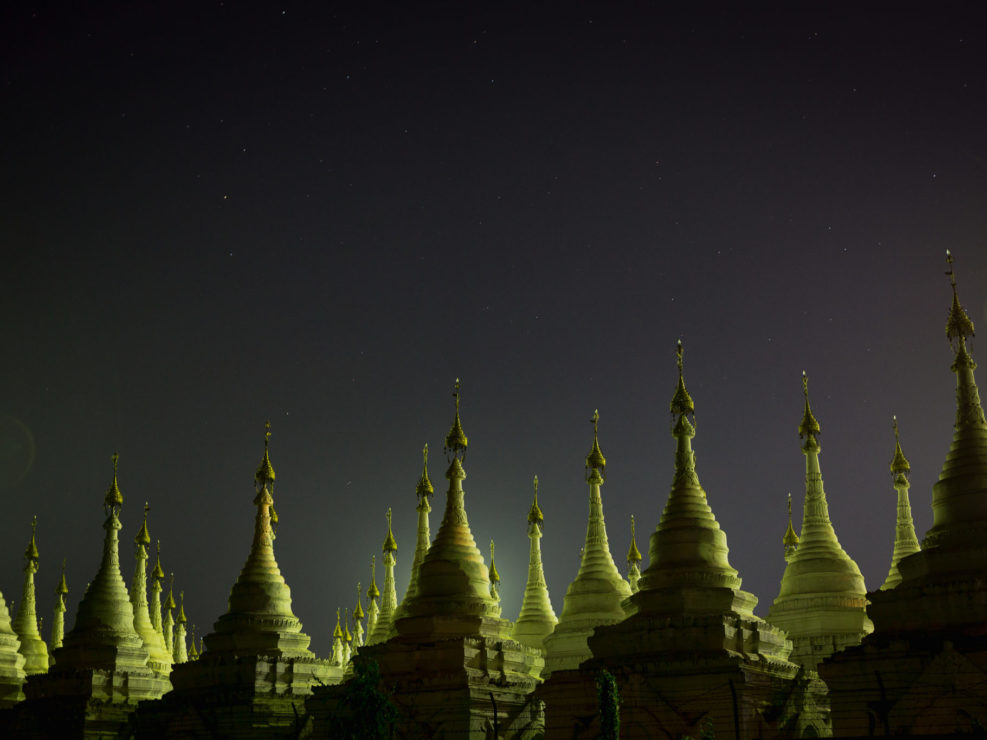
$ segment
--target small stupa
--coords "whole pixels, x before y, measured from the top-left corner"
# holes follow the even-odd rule
[[[166,647],[166,649],[173,652],[174,638],[174,630],[175,624],[173,612],[177,605],[174,599],[174,573],[170,573],[169,589],[163,609],[162,628],[162,632],[163,642]]]
[[[588,641],[594,657],[581,671],[591,676],[601,669],[609,670],[619,684],[621,737],[640,738],[698,736],[709,733],[725,737],[773,736],[784,725],[796,737],[825,733],[824,688],[818,678],[801,680],[799,667],[787,659],[792,647],[784,632],[752,614],[758,598],[741,589],[741,580],[729,561],[726,535],[717,522],[698,477],[691,441],[695,434],[694,405],[684,383],[682,342],[677,348],[678,384],[670,406],[676,447],[673,483],[658,526],[650,538],[649,563],[640,580],[638,592],[624,602],[629,618],[615,625],[599,627]],[[578,707],[562,711],[547,710],[547,737],[568,738],[579,711]]]
[[[354,648],[359,648],[365,644],[362,621],[365,617],[365,613],[362,606],[362,588],[360,582],[357,585],[357,600],[353,615],[355,625],[354,632]]]
[[[643,559],[636,542],[635,520],[632,514],[630,519],[631,527],[631,539],[627,557],[628,567],[628,580],[632,593],[636,593],[639,589],[639,582],[641,575],[639,564]]]
[[[792,661],[814,670],[820,661],[845,647],[856,644],[874,628],[866,613],[867,595],[864,579],[857,565],[840,545],[830,518],[819,462],[821,447],[818,441],[820,426],[812,413],[809,401],[807,377],[803,371],[802,381],[804,412],[798,431],[806,461],[805,487],[806,491],[802,526],[796,550],[788,560],[781,582],[780,591],[769,611],[767,621],[785,630],[793,642]]]
[[[868,611],[875,629],[860,645],[836,654],[820,666],[820,674],[830,688],[834,735],[980,733],[987,724],[987,640],[984,627],[987,621],[987,539],[987,426],[974,375],[976,364],[968,346],[974,335],[974,325],[959,300],[951,253],[947,252],[948,273],[953,298],[946,324],[946,336],[953,352],[952,370],[956,377],[955,418],[952,442],[932,494],[933,524],[924,537],[920,550],[896,562],[901,579],[894,587],[871,592]]]
[[[147,600],[146,567],[148,556],[147,548],[151,541],[147,525],[149,505],[145,502],[143,523],[135,538],[135,554],[136,566],[130,594],[134,615],[134,627],[142,639],[149,656],[149,666],[164,677],[169,676],[173,660],[171,651],[166,648],[162,635],[154,626]],[[160,610],[158,609],[158,621],[160,624]]]
[[[546,675],[563,670],[573,670],[592,655],[586,641],[596,627],[621,621],[626,615],[620,603],[631,595],[630,585],[619,573],[610,551],[603,511],[601,488],[605,480],[606,460],[600,448],[598,436],[599,412],[595,411],[590,421],[593,425],[593,444],[586,458],[587,480],[589,487],[589,515],[585,541],[578,573],[567,589],[562,612],[553,632],[543,640],[546,651]]]
[[[156,544],[156,562],[151,575],[152,580],[151,587],[151,600],[149,608],[150,619],[152,626],[161,639],[161,645],[167,654],[163,628],[162,617],[161,595],[163,588],[161,581],[164,579],[164,572],[161,566],[160,549],[160,539]]]
[[[65,636],[61,647],[54,650],[48,672],[31,676],[25,686],[26,701],[18,709],[16,732],[23,735],[77,736],[119,732],[127,723],[138,702],[157,699],[170,689],[169,680],[148,666],[149,656],[140,636],[135,630],[133,608],[120,570],[118,533],[122,526],[119,517],[123,498],[118,482],[118,456],[113,454],[113,480],[104,497],[105,534],[101,564],[79,605],[74,626]]]
[[[371,557],[371,574],[370,585],[367,592],[368,603],[367,616],[367,643],[374,630],[379,616],[379,609],[378,600],[381,595],[376,583],[376,555]]]
[[[548,594],[548,585],[545,581],[545,570],[542,565],[541,548],[542,529],[545,525],[545,517],[538,503],[538,475],[534,479],[535,493],[528,516],[528,539],[531,543],[528,549],[528,581],[524,588],[524,598],[521,604],[521,611],[514,625],[513,638],[519,642],[545,652],[545,638],[552,633],[559,621],[552,606],[552,601]]]
[[[787,506],[788,520],[786,530],[783,536],[782,541],[786,563],[790,563],[797,551],[800,540],[799,536],[794,530],[792,514],[792,497],[790,492],[787,498]]]
[[[38,626],[34,575],[38,572],[39,553],[36,542],[37,517],[33,517],[31,538],[25,551],[25,575],[22,596],[12,625],[20,641],[20,651],[25,657],[24,669],[26,674],[30,675],[47,672],[49,665],[49,656],[48,647],[42,638]]]
[[[264,738],[294,730],[305,699],[313,686],[341,680],[342,670],[315,656],[308,648],[310,640],[291,608],[291,593],[274,557],[273,502],[275,474],[269,455],[270,427],[268,423],[264,444],[264,454],[255,476],[255,514],[253,538],[245,564],[229,595],[228,609],[214,624],[213,631],[204,637],[202,650],[197,660],[180,661],[184,647],[183,610],[175,633],[176,659],[171,676],[174,690],[160,701],[144,704],[136,718],[136,735],[151,738],[210,732],[215,735]],[[204,718],[209,716],[211,724],[206,729]]]
[[[184,590],[179,593],[179,610],[175,625],[174,637],[172,649],[172,660],[173,664],[181,664],[188,661],[187,643],[186,639],[187,633],[187,618],[184,611]]]
[[[381,597],[381,604],[374,628],[367,641],[368,646],[387,640],[394,632],[393,616],[397,606],[397,599],[394,573],[396,562],[397,545],[392,530],[392,513],[389,507],[386,514],[387,524],[387,533],[382,546],[385,570],[384,588]]]
[[[395,736],[426,733],[448,737],[483,737],[495,732],[512,737],[539,731],[541,718],[540,706],[528,697],[537,682],[539,651],[510,638],[511,622],[500,618],[500,605],[491,595],[491,577],[471,532],[464,503],[464,462],[468,442],[460,418],[460,387],[458,379],[454,388],[455,418],[444,444],[449,463],[446,475],[449,485],[442,523],[420,566],[415,594],[404,601],[401,614],[394,623],[397,634],[391,639],[361,648],[354,658],[356,672],[361,670],[361,663],[377,662],[382,682],[401,713]],[[351,709],[341,703],[343,686],[315,690],[306,705],[314,720],[313,736],[329,735],[335,718]]]
[[[902,580],[898,564],[904,558],[921,550],[915,531],[909,499],[909,481],[910,465],[901,448],[896,415],[893,419],[893,427],[895,438],[895,450],[890,466],[893,479],[893,485],[897,493],[897,510],[895,534],[891,563],[888,575],[880,589],[885,590],[893,588]]]
[[[56,587],[55,594],[56,597],[51,631],[50,646],[52,651],[62,646],[64,635],[64,616],[67,610],[66,599],[68,592],[65,571],[67,562],[63,559],[61,575],[60,579]],[[54,662],[53,658],[49,654],[49,667]]]
[[[416,508],[417,514],[417,528],[416,547],[411,569],[410,579],[404,598],[395,613],[395,620],[403,615],[404,604],[417,594],[418,586],[419,570],[431,543],[429,520],[429,514],[431,510],[430,500],[434,493],[434,488],[428,476],[428,446],[426,442],[423,449],[423,469],[416,488],[416,494],[418,501]]]

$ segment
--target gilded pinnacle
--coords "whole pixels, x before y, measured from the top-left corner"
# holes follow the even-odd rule
[[[365,615],[364,611],[362,607],[362,586],[359,582],[357,585],[357,593],[358,597],[357,604],[355,608],[353,613],[354,619],[359,620],[363,619]]]
[[[605,475],[606,460],[600,448],[598,441],[598,428],[599,414],[597,409],[590,420],[594,429],[594,438],[593,445],[590,452],[586,458],[586,467],[592,471],[598,471],[601,478]]]
[[[336,626],[333,633],[333,637],[338,639],[343,637],[343,633],[341,627],[341,621],[340,610],[341,609],[337,608],[337,621]]]
[[[65,574],[66,562],[67,561],[63,560],[61,576],[60,580],[56,588],[56,594],[61,595],[68,593],[68,589]]]
[[[820,427],[813,415],[809,403],[807,384],[807,375],[803,370],[802,379],[803,392],[805,401],[804,414],[798,429],[800,438],[810,436],[814,436],[820,432]]]
[[[677,344],[677,362],[679,375],[677,388],[670,405],[670,409],[671,413],[681,415],[694,413],[694,404],[685,386],[683,371],[683,346],[680,338]]]
[[[538,504],[538,477],[536,474],[533,479],[534,491],[534,496],[533,503],[528,516],[528,522],[542,525],[544,520],[543,514]]]
[[[147,502],[145,502],[143,524],[135,538],[135,543],[138,545],[148,546],[151,541],[147,526],[147,519],[149,510],[149,506]]]
[[[635,519],[633,515],[631,515],[631,542],[627,557],[628,564],[640,562],[644,559],[643,558],[636,543],[635,524]]]
[[[113,472],[113,479],[111,484],[107,491],[104,501],[107,507],[118,507],[122,505],[123,499],[122,494],[119,488],[117,476],[119,454],[115,452],[112,456]]]
[[[368,598],[375,599],[380,596],[380,592],[376,584],[375,577],[375,556],[372,556],[371,565],[371,583],[368,589]]]
[[[959,347],[963,347],[966,337],[974,337],[974,324],[959,302],[955,277],[952,265],[953,257],[947,248],[946,255],[949,268],[945,274],[949,276],[953,293],[953,299],[946,325],[946,335],[951,342],[955,339],[959,341]]]
[[[169,610],[173,609],[177,606],[173,597],[174,575],[172,572],[170,575],[169,589],[168,594],[165,605],[165,608]]]
[[[416,495],[420,498],[427,496],[432,496],[434,492],[434,488],[429,479],[427,466],[428,462],[428,446],[426,442],[423,449],[423,457],[424,461],[422,474],[416,489]]]
[[[489,578],[491,582],[495,584],[500,582],[500,578],[495,565],[494,558],[495,545],[493,540],[490,541],[490,549],[491,563],[489,571]]]
[[[460,381],[458,377],[455,382],[453,394],[455,401],[455,416],[453,424],[445,440],[445,449],[447,453],[451,453],[455,456],[461,458],[465,456],[468,441],[460,420]]]
[[[787,504],[788,512],[788,523],[786,531],[783,537],[783,543],[786,548],[797,546],[800,542],[800,538],[793,528],[792,515],[792,497],[789,492]]]
[[[184,611],[184,593],[183,590],[180,594],[180,598],[179,613],[176,622],[179,624],[183,624],[187,622],[187,620]]]
[[[275,473],[269,457],[269,441],[271,434],[271,424],[268,420],[266,424],[264,456],[256,472],[255,479],[260,486],[266,483],[273,483],[275,479]]]
[[[152,572],[152,577],[156,580],[162,580],[164,577],[164,573],[161,567],[160,556],[160,540],[157,540],[157,554],[156,563],[154,568]]]
[[[893,458],[890,465],[891,472],[896,476],[900,474],[907,475],[910,471],[910,465],[903,453],[900,445],[897,421],[895,416],[893,416],[893,427],[895,438],[895,450]]]
[[[31,538],[25,552],[25,558],[28,560],[36,563],[39,559],[39,553],[36,544],[36,536],[37,516],[35,515],[32,522],[32,533]]]
[[[392,512],[390,507],[389,507],[386,514],[388,526],[387,536],[383,544],[382,550],[386,553],[389,552],[396,552],[398,548],[392,532]]]

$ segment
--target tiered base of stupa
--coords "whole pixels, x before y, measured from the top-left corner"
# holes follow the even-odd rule
[[[544,731],[542,705],[532,696],[543,661],[540,651],[510,638],[510,622],[498,618],[459,616],[404,617],[397,624],[398,635],[384,643],[362,647],[354,658],[355,662],[372,661],[377,663],[382,683],[400,714],[394,736],[412,738],[444,737],[448,739],[486,737],[534,738]],[[330,734],[335,719],[346,714],[348,707],[341,705],[342,687],[315,690],[306,705],[312,716],[311,737],[324,737]]]
[[[126,736],[131,717],[139,702],[158,698],[171,687],[168,678],[156,673],[146,665],[147,653],[137,639],[134,645],[66,645],[54,652],[55,663],[48,673],[29,677],[24,689],[26,701],[16,706],[6,717],[7,736],[18,738],[110,737]],[[74,670],[73,664],[94,666]]]
[[[342,680],[342,668],[310,655],[290,658],[283,655],[238,654],[206,651],[197,661],[174,665],[172,675],[173,691],[158,701],[143,703],[135,716],[135,731],[140,738],[200,737],[227,737],[248,738],[297,737],[304,725],[306,700],[315,686],[337,683]]]
[[[987,571],[979,569],[975,552],[959,553],[925,550],[901,561],[899,565],[906,580],[893,589],[871,593],[869,612],[876,629],[858,645],[831,657],[818,670],[829,687],[834,731],[838,735],[980,733],[987,725]],[[971,572],[941,570],[936,566],[959,565],[963,560]]]
[[[801,737],[806,733],[829,735],[825,687],[813,672],[806,672],[785,658],[791,646],[783,632],[750,613],[752,595],[726,588],[681,588],[640,592],[626,603],[629,610],[640,609],[621,623],[598,628],[588,642],[594,657],[581,665],[578,671],[554,672],[536,694],[546,702],[546,738],[595,737],[600,731],[596,682],[601,670],[608,670],[616,679],[620,696],[620,733],[622,738],[712,736],[751,738],[768,736]],[[723,611],[709,611],[712,602],[722,602]]]

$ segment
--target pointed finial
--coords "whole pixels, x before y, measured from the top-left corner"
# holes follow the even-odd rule
[[[388,526],[387,536],[383,544],[383,552],[396,552],[398,548],[392,532],[392,512],[390,507],[389,507],[386,514]]]
[[[430,481],[428,474],[428,444],[426,443],[423,449],[423,470],[416,489],[416,494],[420,499],[425,496],[432,496],[434,493],[434,488]]]
[[[456,378],[453,394],[455,401],[455,416],[453,424],[445,440],[445,450],[447,454],[451,453],[454,457],[458,457],[462,460],[464,460],[468,442],[466,435],[462,427],[460,416],[460,406],[461,386],[459,378]]]
[[[803,369],[802,378],[802,385],[805,404],[803,417],[798,428],[800,438],[812,436],[813,437],[820,432],[820,426],[812,414],[809,402],[807,374]]]
[[[199,656],[199,652],[196,645],[196,625],[192,624],[190,632],[190,646],[188,655],[190,660],[196,660]]]
[[[31,538],[25,552],[25,556],[27,560],[36,563],[39,559],[39,553],[36,544],[36,538],[37,516],[34,515],[31,526],[32,526],[32,533]]]
[[[495,545],[493,539],[490,542],[490,551],[491,563],[489,571],[490,582],[495,584],[500,582],[499,574],[497,571],[494,559]]]
[[[544,517],[538,503],[538,476],[534,475],[533,481],[534,493],[533,503],[528,516],[528,522],[543,525]]]
[[[682,341],[680,338],[677,343],[676,356],[677,354],[678,382],[676,390],[670,405],[670,410],[672,414],[682,415],[683,414],[694,414],[694,404],[687,390],[684,382],[683,365],[683,346]]]
[[[63,559],[62,567],[61,576],[60,580],[56,588],[56,594],[63,595],[68,593],[68,589],[66,579],[66,559]]]
[[[269,442],[271,434],[271,424],[268,420],[265,425],[264,455],[255,475],[255,480],[258,486],[262,486],[268,483],[273,484],[275,477],[275,473],[269,457]]]
[[[788,522],[786,531],[783,537],[783,543],[786,549],[793,548],[799,544],[800,539],[793,527],[792,516],[792,497],[790,492],[787,498]]]
[[[342,638],[343,635],[341,625],[341,610],[337,607],[337,621],[336,626],[333,632],[333,638]]]
[[[343,639],[348,643],[352,643],[352,636],[350,632],[348,627],[349,621],[349,612],[348,608],[344,608],[344,617],[343,624],[344,630]]]
[[[135,538],[135,543],[138,545],[148,546],[151,541],[148,530],[147,525],[148,514],[150,509],[148,502],[145,502],[144,509],[143,524]]]
[[[380,596],[380,592],[376,584],[375,577],[375,556],[372,556],[371,561],[371,583],[368,589],[368,598],[375,599]]]
[[[104,499],[104,503],[107,508],[117,509],[122,505],[123,497],[118,485],[118,464],[119,454],[114,452],[112,456],[113,474],[113,479],[111,484],[107,491]]]
[[[363,619],[365,615],[362,606],[362,585],[358,581],[357,588],[357,594],[358,598],[356,606],[353,613],[354,619],[359,620]]]
[[[965,337],[974,337],[974,324],[959,302],[951,252],[947,248],[946,255],[949,268],[945,273],[950,279],[953,295],[952,303],[946,325],[946,335],[952,345],[955,339],[957,343],[954,348],[958,351],[965,343]]]
[[[168,594],[165,605],[165,609],[174,609],[176,605],[173,595],[174,577],[174,572],[170,573],[169,588]]]
[[[600,448],[598,441],[598,430],[599,414],[597,408],[590,420],[593,425],[594,442],[590,452],[586,458],[586,467],[590,472],[590,478],[593,474],[592,471],[597,471],[602,479],[605,477],[606,460]]]
[[[156,563],[152,573],[152,578],[161,581],[164,577],[164,573],[161,567],[160,554],[160,541],[159,538],[156,542]]]
[[[628,565],[642,561],[642,556],[636,543],[635,520],[634,514],[630,516],[631,525],[631,542],[627,557]]]
[[[893,416],[893,427],[895,438],[895,452],[890,467],[892,473],[896,476],[900,474],[907,476],[910,471],[910,466],[909,462],[903,453],[901,448],[897,423],[896,416]]]
[[[180,592],[179,612],[177,620],[177,623],[186,623],[187,621],[184,611],[184,591]]]

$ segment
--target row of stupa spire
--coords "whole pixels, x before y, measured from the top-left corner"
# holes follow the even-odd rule
[[[228,609],[199,644],[188,647],[183,600],[176,606],[171,587],[164,603],[159,549],[147,601],[148,507],[135,541],[137,566],[128,592],[119,565],[120,493],[114,454],[112,483],[104,496],[104,546],[100,568],[82,598],[73,630],[64,634],[65,572],[57,587],[50,653],[40,634],[33,585],[39,559],[35,526],[27,549],[23,598],[13,623],[5,601],[0,597],[0,702],[17,702],[25,675],[49,674],[50,682],[34,682],[33,696],[50,696],[60,677],[96,666],[111,673],[113,684],[99,689],[111,698],[125,692],[127,701],[152,699],[205,680],[189,662],[201,662],[211,681],[236,659],[291,661],[291,675],[274,672],[272,692],[288,688],[302,696],[314,681],[339,682],[358,651],[387,643],[397,635],[412,640],[433,636],[487,634],[519,642],[542,658],[514,666],[538,679],[577,669],[585,660],[622,654],[615,632],[603,628],[624,623],[628,635],[652,620],[694,615],[729,615],[733,625],[719,636],[741,653],[761,655],[768,663],[814,670],[826,657],[858,642],[874,628],[867,614],[868,595],[861,571],[840,544],[830,518],[820,465],[821,428],[810,407],[807,377],[803,374],[804,409],[798,432],[806,461],[804,518],[797,534],[790,516],[782,540],[786,565],[780,589],[764,621],[752,614],[757,598],[742,590],[737,571],[729,564],[727,543],[699,481],[693,449],[695,404],[686,387],[681,341],[676,352],[678,377],[670,408],[675,449],[672,489],[657,527],[649,541],[649,565],[642,571],[633,518],[626,579],[617,568],[608,541],[602,498],[607,463],[599,442],[599,413],[592,414],[593,441],[585,462],[589,517],[579,570],[567,589],[560,616],[551,605],[540,552],[545,518],[538,501],[538,477],[526,525],[530,543],[528,575],[519,616],[514,622],[501,619],[499,581],[491,542],[489,569],[470,531],[464,501],[465,460],[468,442],[460,416],[461,389],[458,379],[454,387],[455,415],[444,445],[448,462],[446,506],[438,532],[432,539],[429,520],[434,489],[428,475],[428,447],[423,450],[423,471],[417,485],[417,539],[410,580],[404,598],[398,602],[394,573],[397,548],[389,509],[383,546],[384,590],[378,590],[373,559],[365,613],[359,584],[352,624],[338,612],[331,658],[319,660],[308,648],[310,639],[291,609],[290,591],[275,560],[273,547],[278,520],[273,497],[275,475],[269,454],[270,425],[266,431],[263,457],[255,475],[255,521],[250,553],[230,593]],[[974,326],[960,305],[951,268],[953,302],[946,330],[956,352],[953,368],[958,378],[957,440],[946,466],[962,467],[963,428],[985,425],[966,341]],[[898,499],[894,550],[883,590],[893,589],[903,579],[898,564],[921,549],[913,527],[908,494],[910,466],[902,451],[895,418],[895,448],[890,468]],[[926,546],[979,538],[977,527],[962,520],[962,503],[944,483],[933,500],[936,522],[924,541]],[[645,629],[643,640],[666,639]]]

